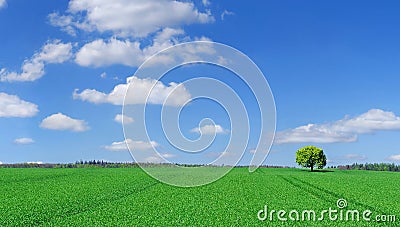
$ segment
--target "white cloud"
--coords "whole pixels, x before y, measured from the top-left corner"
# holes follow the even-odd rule
[[[224,20],[225,18],[225,16],[234,15],[234,13],[227,10],[224,10],[221,15],[221,20]]]
[[[47,129],[56,130],[67,130],[77,132],[81,132],[89,130],[88,123],[83,120],[74,119],[61,113],[57,113],[45,118],[42,122],[41,121],[40,127]]]
[[[155,156],[149,156],[151,157],[147,157],[143,160],[145,160],[145,162],[150,163],[160,163],[164,161],[161,157]]]
[[[217,63],[221,65],[228,65],[229,63],[233,63],[232,62],[222,56],[218,56]]]
[[[362,133],[372,133],[376,131],[383,130],[400,130],[400,117],[396,116],[393,112],[384,111],[379,109],[372,109],[367,112],[356,117],[352,118],[345,117],[345,119],[335,122],[332,126],[333,129],[337,131],[349,132]]]
[[[139,41],[121,40],[114,37],[107,40],[99,39],[93,41],[84,45],[76,54],[75,62],[82,66],[89,66],[94,67],[107,66],[116,64],[120,64],[128,66],[140,66],[145,60],[159,51],[172,46],[180,42],[174,36],[184,35],[184,31],[180,29],[165,28],[156,34],[151,44],[145,47],[141,47],[141,43]]]
[[[185,104],[191,97],[191,95],[183,85],[171,82],[168,87],[161,82],[150,78],[141,79],[134,76],[128,78],[125,84],[120,84],[114,87],[113,91],[107,94],[93,89],[86,89],[79,93],[76,89],[73,94],[73,98],[98,104],[99,103],[110,103],[116,105],[122,105],[124,100],[125,94],[129,84],[130,84],[130,91],[134,91],[136,95],[127,95],[126,104],[144,104],[146,101],[146,96],[153,87],[153,89],[146,103],[155,104],[163,104],[166,99],[167,99],[166,105],[177,106]]]
[[[76,54],[75,62],[82,66],[91,66],[95,67],[106,66],[116,64],[120,64],[130,66],[135,66],[139,65],[143,62],[144,58],[143,54],[140,48],[140,42],[131,42],[128,40],[122,41],[115,38],[111,38],[110,40],[105,41],[101,39],[96,40],[84,45]]]
[[[137,67],[141,65],[146,59],[158,52],[181,42],[191,40],[191,37],[184,37],[185,32],[182,28],[184,24],[201,23],[206,23],[214,21],[214,19],[209,12],[201,13],[195,8],[193,3],[189,2],[184,2],[164,0],[118,0],[114,1],[98,0],[93,1],[85,0],[71,0],[67,11],[68,15],[60,15],[57,13],[52,13],[48,17],[52,25],[60,27],[72,35],[76,35],[75,28],[81,29],[85,31],[93,31],[111,33],[113,37],[108,39],[98,38],[83,45],[76,54],[75,61],[78,65],[89,67],[99,67],[120,64],[128,66]],[[163,63],[173,61],[173,56],[159,56],[152,62]],[[194,40],[208,40],[207,38],[201,37]],[[196,50],[201,53],[204,50]]]
[[[387,158],[386,159],[390,161],[400,161],[400,154],[396,155],[392,155]]]
[[[345,117],[344,119],[336,121],[332,123],[320,124],[310,124],[279,132],[276,134],[275,143],[279,144],[292,143],[304,143],[306,142],[319,143],[352,142],[357,141],[357,136],[360,134],[373,133],[377,131],[388,130],[400,130],[400,117],[396,116],[393,112],[384,111],[379,109],[372,109],[367,112],[353,118]]]
[[[147,142],[143,141],[134,141],[130,139],[126,139],[126,140],[119,142],[114,142],[110,145],[106,146],[103,147],[107,150],[114,151],[124,151],[128,150],[128,147],[135,150],[148,150],[153,148],[154,147],[158,146],[158,144],[154,141]]]
[[[331,128],[324,125],[309,124],[305,126],[301,126],[296,128],[283,131],[277,133],[275,139],[275,143],[279,144],[292,143],[303,143],[307,142],[316,143],[324,143],[347,142],[354,142],[358,139],[356,135],[332,130]]]
[[[212,3],[208,0],[202,0],[202,4],[207,7],[208,6]]]
[[[51,63],[53,64],[58,63],[62,63],[66,61],[72,57],[72,43],[62,43],[58,40],[52,40],[54,41],[49,41],[42,47],[40,52],[35,54],[29,59],[24,61],[21,67],[22,73],[13,72],[9,72],[5,69],[0,70],[0,81],[6,81],[10,82],[19,81],[34,81],[42,77],[45,73],[44,69],[45,65]]]
[[[153,51],[150,47],[150,49],[148,49],[148,55],[152,54],[151,55],[162,49],[167,48],[171,41],[171,40],[176,42],[178,40],[174,40],[173,37],[175,37],[179,35],[183,35],[185,34],[184,30],[180,29],[175,29],[167,27],[156,33],[154,40]]]
[[[118,142],[114,142],[110,145],[106,146],[103,147],[107,150],[114,151],[124,151],[128,150],[128,147],[126,141],[124,140],[125,141]],[[128,140],[129,142],[129,139]]]
[[[43,162],[41,161],[35,161],[31,162],[26,162],[29,164],[43,164]]]
[[[0,75],[0,81],[4,82],[5,81],[11,82],[18,81],[32,81],[36,80],[40,78],[45,74],[44,70],[44,66],[43,62],[37,61],[36,62],[34,58],[33,60],[26,60],[21,67],[22,73],[10,72],[8,72],[4,69]]]
[[[54,40],[47,43],[42,47],[41,52],[35,55],[34,56],[35,60],[37,61],[41,61],[45,63],[62,63],[68,60],[72,57],[72,44],[70,43],[63,43],[59,40]]]
[[[31,144],[35,142],[32,138],[18,138],[14,140],[14,143],[17,144],[25,145],[27,144]]]
[[[11,95],[4,93],[0,93],[0,117],[30,117],[34,116],[39,112],[38,107],[37,105],[20,99],[19,97],[15,95]]]
[[[175,155],[167,153],[163,153],[165,154],[161,154],[152,156],[143,157],[136,161],[139,161],[137,162],[154,163],[167,163],[168,161],[164,160],[170,158],[175,157]]]
[[[48,15],[48,17],[50,24],[56,27],[60,27],[62,31],[66,32],[67,33],[72,36],[76,36],[77,34],[77,33],[73,25],[76,23],[72,20],[75,19],[70,15],[66,16],[64,15],[60,15],[57,13],[52,13]]]
[[[186,2],[163,0],[116,0],[112,1],[104,0],[70,0],[67,15],[61,15],[54,13],[49,15],[50,22],[52,25],[60,27],[71,34],[71,29],[75,28],[90,32],[93,31],[102,32],[111,32],[115,35],[121,37],[145,37],[166,27],[178,28],[187,25],[197,23],[209,23],[215,21],[210,12],[199,12],[191,2]]]
[[[6,0],[0,0],[0,9],[4,8],[8,5],[7,4]]]
[[[129,124],[134,122],[134,119],[125,115],[119,114],[117,114],[114,119],[114,121],[118,123],[122,123],[123,120],[124,124]]]
[[[168,153],[164,153],[160,155],[165,158],[172,158],[177,156],[174,154]]]
[[[190,131],[193,132],[201,134],[209,135],[218,134],[224,134],[229,132],[229,130],[225,129],[220,125],[204,125],[204,126],[191,129]]]
[[[105,72],[104,72],[100,74],[100,77],[104,79],[105,78],[107,77],[107,73]]]

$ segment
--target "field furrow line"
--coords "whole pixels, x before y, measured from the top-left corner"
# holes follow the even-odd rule
[[[159,182],[154,182],[150,184],[145,186],[138,189],[133,190],[124,194],[120,194],[117,196],[110,197],[110,198],[91,205],[84,208],[80,210],[76,210],[76,211],[72,210],[61,215],[54,216],[46,220],[41,220],[36,222],[36,225],[39,225],[46,226],[46,224],[51,224],[52,221],[58,218],[67,218],[94,210],[98,208],[124,199],[129,196],[143,192],[161,183]]]

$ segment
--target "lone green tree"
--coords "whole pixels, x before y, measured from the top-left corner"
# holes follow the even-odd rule
[[[314,146],[307,146],[300,148],[296,153],[296,163],[297,163],[302,166],[305,167],[311,168],[311,171],[313,171],[315,166],[319,168],[317,169],[322,169],[326,164],[326,157],[322,149]]]

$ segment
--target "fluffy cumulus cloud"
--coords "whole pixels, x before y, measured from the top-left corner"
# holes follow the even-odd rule
[[[400,130],[400,117],[395,115],[393,112],[386,111],[379,109],[372,109],[367,112],[355,117],[345,117],[345,118],[332,123],[322,124],[310,124],[279,132],[276,134],[275,143],[279,144],[290,143],[301,143],[305,142],[324,143],[347,142],[352,142],[356,141],[359,134],[373,133],[377,131],[388,130]]]
[[[25,145],[34,143],[35,142],[32,138],[28,138],[24,137],[22,138],[18,138],[14,140],[14,143],[17,144]]]
[[[356,135],[333,130],[333,129],[326,125],[308,124],[309,125],[301,126],[296,128],[283,131],[277,133],[275,139],[275,143],[279,144],[292,143],[303,143],[307,142],[318,143],[324,143],[347,142],[354,142],[358,139]]]
[[[114,1],[98,0],[70,0],[68,9],[64,16],[57,13],[53,13],[48,15],[49,22],[74,36],[80,31],[87,32],[95,32],[92,34],[102,34],[109,35],[113,38],[97,38],[81,45],[80,49],[76,52],[75,62],[79,65],[87,67],[99,67],[120,64],[128,66],[138,67],[142,63],[151,56],[160,51],[183,41],[193,40],[184,34],[183,26],[198,23],[210,23],[215,20],[209,11],[201,12],[195,7],[194,3],[187,1],[153,0],[118,0]],[[171,61],[170,57],[163,56],[156,59],[162,62]],[[201,40],[206,38],[194,38],[194,40]],[[203,4],[208,5],[209,1],[204,1]]]
[[[146,59],[159,51],[172,46],[179,42],[174,36],[183,35],[184,31],[180,29],[165,28],[158,32],[154,38],[151,45],[142,48],[140,41],[131,41],[128,39],[122,40],[114,37],[109,39],[97,39],[82,46],[76,54],[75,62],[79,65],[84,66],[98,67],[103,66],[107,66],[116,64],[120,64],[128,66],[140,66]]]
[[[115,122],[120,123],[129,124],[134,122],[134,119],[125,115],[119,114],[117,114],[114,119]]]
[[[372,133],[376,131],[383,130],[400,130],[400,117],[395,115],[393,112],[385,111],[378,109],[372,109],[367,112],[356,117],[352,118],[345,117],[345,119],[335,122],[332,127],[334,130],[346,132],[365,133]]]
[[[123,41],[112,38],[109,40],[98,39],[84,45],[77,53],[75,59],[76,63],[82,66],[94,66],[92,67],[106,66],[114,64],[121,64],[129,66],[133,66],[141,64],[144,60],[142,51],[141,51],[139,42],[132,42],[128,40]]]
[[[52,130],[67,130],[75,132],[81,132],[89,130],[89,127],[87,123],[83,120],[74,119],[61,113],[57,113],[45,118],[41,123],[39,127]]]
[[[201,134],[209,135],[218,134],[224,134],[229,132],[229,130],[225,129],[220,125],[215,125],[209,124],[211,125],[204,125],[204,126],[191,129],[190,131],[193,132]]]
[[[10,82],[19,81],[34,81],[42,77],[45,73],[45,64],[50,64],[62,63],[66,61],[72,57],[72,43],[63,43],[59,40],[52,40],[54,41],[49,41],[43,46],[39,52],[34,54],[30,59],[24,61],[21,67],[21,72],[10,72],[5,69],[4,68],[0,70],[0,81],[6,81]]]
[[[202,0],[203,5],[207,7],[208,6],[212,3],[208,0]]]
[[[116,105],[123,105],[125,95],[129,85],[131,86],[125,100],[126,104],[142,104],[146,103],[153,104],[163,104],[166,100],[166,105],[177,106],[185,104],[191,97],[191,95],[183,85],[171,82],[166,86],[161,82],[150,78],[141,79],[134,76],[127,78],[126,84],[120,84],[114,87],[113,91],[109,93],[105,93],[92,89],[86,89],[81,92],[75,90],[73,94],[73,98],[97,104],[102,103],[110,103]],[[151,92],[147,100],[147,95],[151,90]]]
[[[30,117],[34,116],[39,112],[38,107],[37,105],[20,99],[19,97],[15,95],[11,95],[4,93],[0,93],[0,117]]]
[[[126,140],[119,142],[114,142],[110,145],[106,146],[103,147],[107,150],[114,151],[128,151],[128,145],[130,149],[139,150],[148,150],[153,148],[154,147],[159,146],[157,145],[159,144],[154,141],[147,142],[143,141],[135,141],[130,139],[126,139]]]
[[[62,63],[66,61],[72,57],[72,44],[70,43],[63,43],[59,40],[54,40],[47,43],[43,46],[41,50],[38,54],[34,55],[35,60],[37,61],[41,61],[45,63]]]
[[[396,155],[392,155],[385,159],[389,161],[400,162],[400,154]]]
[[[7,4],[6,0],[0,0],[0,9],[4,8],[8,5]]]
[[[51,25],[58,27],[60,27],[62,31],[67,32],[68,34],[72,36],[76,36],[77,34],[77,33],[74,26],[75,23],[72,16],[60,15],[57,13],[52,13],[48,15],[48,18]]]
[[[59,27],[71,34],[74,34],[73,29],[76,29],[90,32],[95,31],[103,33],[110,32],[115,36],[124,37],[145,37],[166,27],[177,28],[187,25],[197,23],[209,23],[215,21],[210,12],[200,12],[193,3],[187,1],[153,0],[116,0],[112,1],[104,0],[70,0],[66,16],[55,13],[49,15],[49,19],[51,24]]]
[[[114,151],[124,151],[128,150],[127,142],[131,142],[131,141],[129,138],[128,141],[124,141],[126,140],[119,142],[114,142],[110,145],[105,146],[103,147],[107,150]]]

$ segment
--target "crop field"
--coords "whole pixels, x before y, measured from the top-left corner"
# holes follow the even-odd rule
[[[0,226],[30,226],[34,225],[51,226],[175,226],[281,226],[399,226],[399,220],[387,221],[394,215],[400,219],[400,174],[391,172],[355,171],[310,172],[298,169],[259,169],[254,173],[249,173],[246,168],[236,168],[220,180],[208,185],[192,188],[180,188],[161,183],[145,174],[140,168],[94,168],[72,169],[4,169],[0,170]],[[324,220],[301,220],[303,210],[314,210],[319,218],[321,211],[331,209],[338,211],[337,220],[331,221],[326,213]],[[346,210],[358,210],[360,214],[360,221],[344,220]],[[285,210],[287,221],[280,221],[276,212],[269,215],[271,210]],[[290,220],[288,213],[293,210],[298,211],[300,220]],[[366,210],[372,211],[370,222],[362,220],[362,213]],[[266,206],[268,215],[264,221],[259,220],[258,215]],[[347,204],[340,209],[337,203],[338,199],[344,199]],[[375,222],[376,215],[386,218],[386,222]],[[339,211],[344,211],[341,221]],[[261,216],[266,214],[263,210]]]

